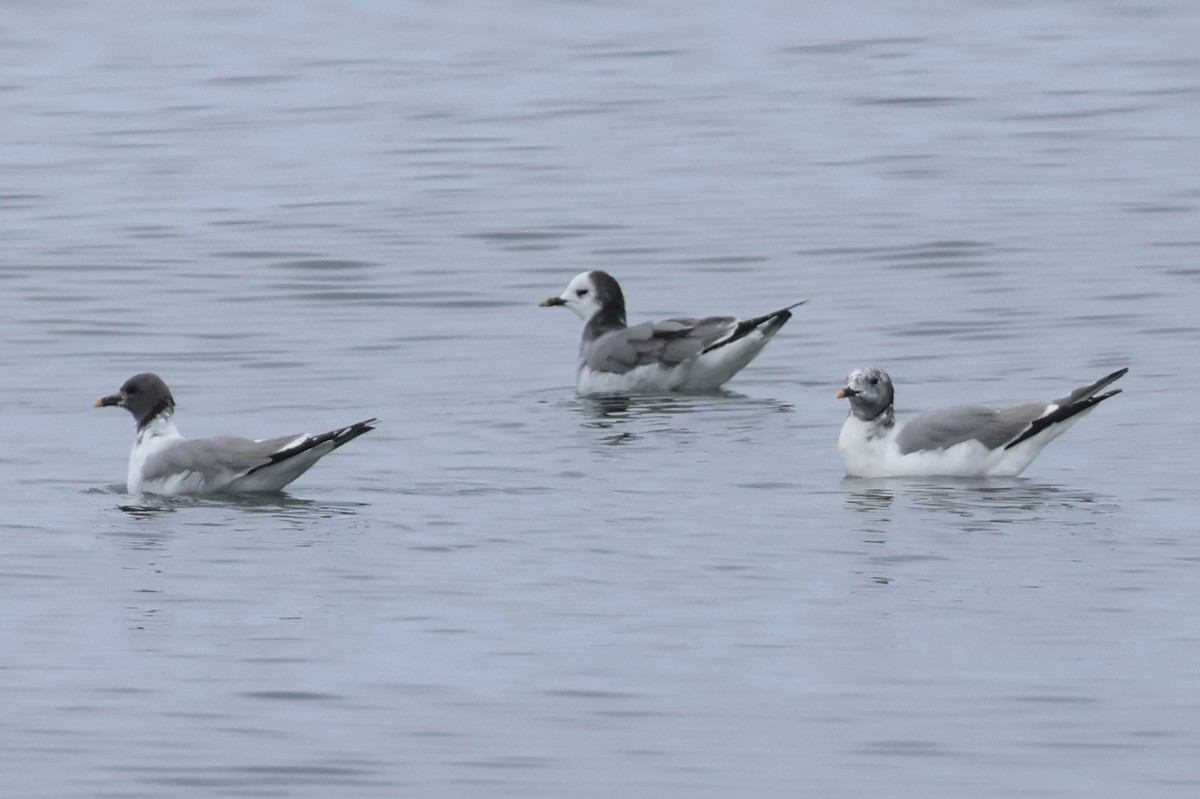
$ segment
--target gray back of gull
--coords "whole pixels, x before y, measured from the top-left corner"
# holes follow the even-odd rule
[[[150,457],[145,464],[143,472],[144,480],[155,480],[164,479],[179,473],[198,473],[206,480],[214,480],[224,475],[244,473],[269,463],[272,455],[298,436],[287,436],[257,441],[234,436],[222,436],[202,439],[185,439]]]
[[[738,319],[731,317],[709,317],[701,319],[680,318],[644,323],[607,333],[591,341],[584,340],[581,349],[581,358],[585,366],[595,371],[625,373],[641,365],[654,364],[670,367],[699,356],[705,349],[729,335],[736,329]]]
[[[1047,407],[1046,403],[1033,402],[1003,409],[998,409],[980,405],[953,406],[925,412],[908,421],[899,432],[896,440],[902,454],[933,450],[941,450],[969,440],[977,440],[989,449],[997,449],[1021,434],[1033,420],[1042,415]]]

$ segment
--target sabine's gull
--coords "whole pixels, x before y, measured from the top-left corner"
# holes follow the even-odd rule
[[[324,455],[374,428],[378,420],[373,418],[321,434],[307,434],[255,440],[230,436],[196,439],[183,438],[174,423],[175,402],[165,382],[154,373],[142,373],[128,379],[117,393],[96,400],[95,407],[116,406],[126,408],[137,422],[136,436],[129,460],[127,485],[129,492],[169,495],[187,494],[277,492],[304,473]]]

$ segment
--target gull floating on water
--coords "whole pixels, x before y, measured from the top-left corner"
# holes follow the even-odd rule
[[[837,445],[848,476],[865,477],[930,476],[984,477],[989,476],[1014,476],[1023,471],[1048,444],[1103,401],[1122,392],[1118,389],[1103,394],[1097,393],[1127,373],[1124,367],[1089,385],[1078,388],[1065,397],[1049,402],[1033,402],[1001,409],[978,405],[953,406],[925,412],[906,422],[896,422],[893,409],[894,391],[890,376],[880,368],[854,370],[837,396],[850,400],[850,413],[841,430]]]
[[[717,389],[750,363],[792,315],[790,311],[807,300],[768,314],[744,320],[733,317],[679,318],[627,326],[624,296],[617,281],[606,272],[596,270],[582,273],[573,278],[562,295],[541,301],[541,307],[565,306],[585,321],[578,357],[577,390],[579,394],[685,392],[703,392]]]
[[[127,380],[117,393],[96,400],[95,407],[117,406],[128,409],[137,422],[136,438],[129,459],[127,485],[129,492],[171,495],[187,494],[276,492],[300,476],[326,454],[374,428],[378,420],[374,418],[321,434],[305,434],[257,440],[228,436],[187,440],[178,431],[173,421],[175,402],[165,382],[153,373],[141,373]]]

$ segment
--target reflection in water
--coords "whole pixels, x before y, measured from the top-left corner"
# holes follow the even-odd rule
[[[1028,539],[1084,527],[1091,532],[1105,528],[1107,517],[1121,507],[1113,498],[1078,489],[1015,478],[916,480],[894,479],[866,480],[846,477],[842,482],[843,506],[855,516],[847,525],[857,531],[857,539],[864,548],[863,572],[884,585],[895,578],[894,570],[903,570],[912,578],[909,564],[916,562],[963,558],[977,545],[970,541],[978,536],[1014,538],[1010,545],[1024,552]],[[943,536],[948,533],[961,538],[962,551],[950,544]],[[994,553],[991,540],[982,549]]]
[[[1084,510],[1092,514],[1108,514],[1120,507],[1114,499],[1078,489],[1036,482],[1019,478],[946,478],[935,481],[927,479],[873,479],[843,478],[844,506],[856,512],[868,514],[886,520],[889,514],[904,506],[921,511],[932,511],[985,522],[1010,523],[1040,518],[1058,509]]]
[[[367,503],[347,502],[320,502],[309,499],[295,497],[283,492],[276,493],[212,495],[202,497],[188,496],[178,496],[140,495],[138,504],[118,504],[117,509],[136,518],[153,518],[159,514],[175,512],[183,508],[235,508],[251,513],[264,513],[286,518],[297,510],[304,516],[310,516],[315,513],[323,515],[353,515],[360,508],[365,507]]]
[[[179,524],[195,527],[228,528],[246,525],[248,516],[269,516],[272,524],[282,524],[286,530],[299,531],[321,525],[331,517],[353,517],[367,504],[351,502],[326,502],[297,498],[284,493],[266,494],[195,497],[142,495],[137,503],[118,504],[115,508],[137,522],[133,525],[117,525],[109,533],[135,549],[157,549],[170,539]],[[185,511],[185,518],[172,518],[178,511]]]
[[[329,502],[296,497],[288,493],[274,493],[239,495],[224,497],[207,497],[197,501],[202,504],[217,507],[235,508],[250,513],[261,513],[283,518],[307,518],[317,516],[352,516],[368,504],[359,502]]]
[[[621,395],[603,395],[578,398],[577,405],[580,412],[586,419],[582,426],[591,429],[608,429],[625,421],[630,409],[630,405],[634,402],[633,398]],[[632,434],[625,434],[633,438]]]
[[[578,411],[584,418],[582,425],[585,429],[607,432],[599,441],[606,444],[622,444],[640,440],[646,433],[681,432],[678,423],[690,415],[700,415],[712,413],[736,413],[761,414],[764,410],[779,413],[790,413],[794,407],[789,403],[773,399],[753,398],[726,389],[702,394],[674,394],[636,396],[616,395],[601,395],[576,398],[575,404]],[[642,425],[636,430],[620,429],[628,425]]]
[[[844,503],[847,508],[864,513],[875,513],[890,509],[895,498],[895,492],[891,489],[880,487],[857,487],[857,490],[848,490],[844,492]],[[853,478],[844,478],[843,483],[843,488],[852,480],[856,483],[864,482]]]
[[[174,513],[178,508],[196,504],[196,499],[188,497],[162,497],[151,495],[139,496],[140,503],[134,504],[117,504],[117,509],[135,518],[149,519],[165,513]]]

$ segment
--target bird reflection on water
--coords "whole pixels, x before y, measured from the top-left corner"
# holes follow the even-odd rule
[[[1108,514],[1120,507],[1113,498],[1070,487],[1038,482],[1025,478],[948,478],[936,480],[880,479],[872,481],[846,477],[842,483],[845,507],[855,512],[874,515],[906,509],[956,515],[966,519],[1002,524],[1015,523],[1041,518],[1058,510],[1084,510],[1094,514]]]
[[[583,418],[582,425],[585,429],[606,433],[598,439],[600,443],[617,445],[638,441],[648,434],[683,434],[693,432],[684,425],[689,417],[696,418],[710,414],[745,414],[745,423],[757,426],[754,415],[763,412],[790,413],[794,409],[790,403],[772,399],[753,398],[727,389],[701,394],[671,394],[632,396],[622,395],[595,395],[575,398],[575,406]],[[637,429],[622,429],[630,425]]]

